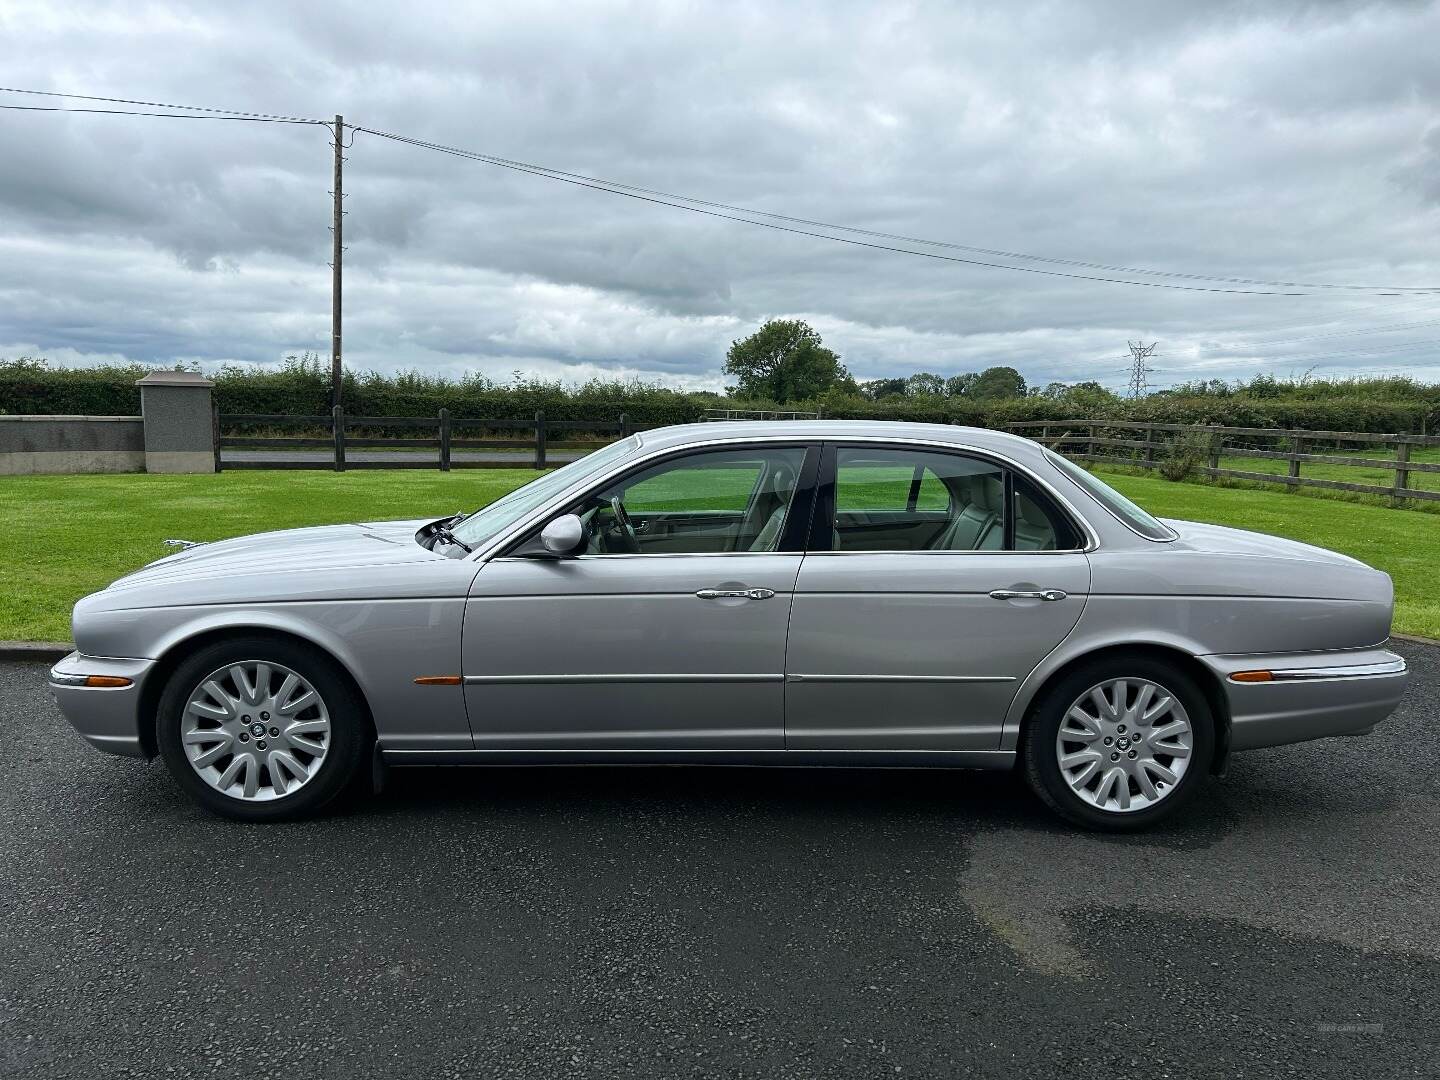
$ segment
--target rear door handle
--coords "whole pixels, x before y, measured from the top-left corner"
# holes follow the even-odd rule
[[[734,589],[723,589],[707,588],[696,591],[695,596],[701,599],[708,600],[730,598],[762,600],[772,598],[775,594],[774,590],[766,588]]]
[[[1026,590],[1004,589],[998,589],[990,592],[989,597],[999,600],[1022,599],[1039,599],[1045,601],[1059,601],[1065,599],[1068,595],[1065,591],[1058,589]]]

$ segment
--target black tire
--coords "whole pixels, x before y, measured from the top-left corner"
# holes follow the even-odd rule
[[[1215,723],[1209,703],[1191,676],[1175,665],[1146,656],[1113,655],[1079,666],[1045,690],[1032,708],[1022,735],[1021,759],[1024,776],[1038,797],[1060,816],[1090,830],[1124,832],[1142,830],[1172,816],[1193,799],[1204,784],[1214,755]],[[1144,679],[1158,684],[1175,697],[1187,712],[1192,732],[1191,755],[1178,783],[1155,804],[1131,811],[1107,810],[1096,806],[1077,795],[1064,778],[1056,751],[1056,740],[1067,711],[1088,689],[1115,679]]]
[[[314,815],[341,794],[355,779],[368,756],[373,737],[366,704],[340,666],[322,650],[293,640],[251,634],[209,644],[185,658],[171,675],[160,696],[156,718],[157,747],[175,781],[198,803],[215,814],[236,820],[256,822],[287,820]],[[281,664],[301,676],[322,699],[330,720],[329,743],[317,771],[293,792],[258,803],[226,795],[208,784],[190,764],[181,741],[181,724],[189,697],[207,676],[228,664],[255,661]]]

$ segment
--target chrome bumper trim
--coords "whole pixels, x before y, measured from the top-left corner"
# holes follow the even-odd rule
[[[1394,661],[1377,663],[1337,666],[1281,669],[1272,670],[1272,682],[1281,682],[1392,677],[1407,674],[1406,660],[1398,659]]]

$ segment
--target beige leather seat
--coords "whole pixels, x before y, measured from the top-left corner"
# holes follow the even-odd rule
[[[1015,550],[1054,550],[1056,546],[1056,539],[1053,525],[1047,516],[1034,501],[1018,490],[1015,494],[1016,519],[1015,526]]]
[[[775,504],[762,527],[748,547],[748,551],[766,551],[773,550],[778,541],[793,492],[795,481],[794,475],[788,467],[780,466],[774,470],[769,481],[767,493],[773,499]]]
[[[997,550],[1003,545],[1003,488],[998,476],[976,476],[961,482],[960,493],[969,497],[969,501],[959,512],[930,546],[931,550]]]

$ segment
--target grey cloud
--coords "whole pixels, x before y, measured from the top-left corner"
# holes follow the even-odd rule
[[[525,160],[801,216],[1069,258],[1250,277],[1440,284],[1433,240],[1440,185],[1436,136],[1440,7],[1434,4],[1134,3],[1100,5],[1026,4],[438,5],[0,5],[13,84],[329,117]],[[728,341],[768,315],[808,316],[862,377],[1012,362],[1035,379],[1095,377],[1115,383],[1126,336],[1160,337],[1170,378],[1310,366],[1337,372],[1397,368],[1437,374],[1440,351],[1384,348],[1421,339],[1410,332],[1264,346],[1264,342],[1388,324],[1385,298],[1268,298],[1163,292],[980,269],[844,246],[691,215],[430,153],[359,133],[347,167],[347,332],[353,364],[506,374],[515,365],[552,375],[643,372],[692,385],[715,385]],[[323,128],[0,112],[0,340],[64,354],[273,362],[287,351],[327,348],[330,157]]]

